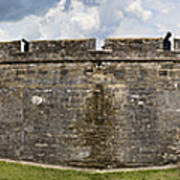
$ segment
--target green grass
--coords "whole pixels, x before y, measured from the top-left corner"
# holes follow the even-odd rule
[[[116,173],[105,173],[101,174],[95,173],[80,172],[65,170],[59,170],[40,168],[39,167],[25,166],[12,163],[8,163],[0,162],[0,180],[180,180],[180,169],[159,170],[147,171],[124,172]]]

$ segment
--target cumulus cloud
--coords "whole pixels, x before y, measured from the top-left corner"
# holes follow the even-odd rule
[[[66,12],[62,11],[63,7],[63,1],[59,3],[57,7],[52,9],[46,14],[44,18],[41,18],[40,25],[40,29],[42,37],[43,38],[69,38],[84,37],[88,36],[97,31],[99,28],[100,21],[99,16],[97,9],[98,8],[87,8],[82,2],[78,1],[74,0],[76,1],[73,1],[71,6],[72,8],[70,11]]]
[[[87,8],[81,1],[75,0],[73,1],[71,7],[73,8],[69,11],[65,13],[64,8],[65,0],[63,0],[58,3],[56,7],[50,9],[45,15],[41,16],[34,15],[30,15],[17,22],[0,23],[0,27],[1,31],[6,32],[12,33],[15,39],[20,39],[24,37],[28,39],[48,39],[69,38],[83,38],[92,34],[96,32],[99,28],[100,21],[98,11],[96,7]],[[12,39],[12,37],[9,38]]]
[[[12,20],[7,22],[0,19],[0,40],[8,40],[26,38],[30,40],[39,39],[51,39],[74,38],[85,38],[94,37],[100,40],[97,44],[102,44],[104,38],[109,37],[115,37],[134,36],[138,37],[143,36],[161,36],[167,31],[173,31],[177,34],[180,33],[177,22],[180,22],[179,11],[180,5],[179,0],[170,1],[166,0],[125,0],[120,1],[118,0],[96,0],[98,6],[88,6],[84,0],[55,0],[56,4],[52,5],[45,5],[39,9],[39,12],[43,12],[46,8],[46,12],[38,14],[32,11],[22,15],[20,20],[16,21]],[[18,7],[23,4],[33,2],[36,4],[33,0],[20,0],[17,4],[13,1]],[[48,4],[53,1],[43,0],[39,0],[37,3],[37,7],[43,2]],[[9,18],[13,13],[18,17],[18,13],[13,9],[11,13],[7,13]],[[64,10],[70,2],[68,9]],[[31,7],[36,5],[31,4]],[[6,2],[3,6],[7,5]]]
[[[143,21],[145,21],[149,19],[152,15],[152,12],[148,10],[143,9],[142,5],[142,1],[140,0],[136,0],[132,2],[128,5],[127,10],[128,12],[132,13],[138,17],[138,18],[142,18]]]

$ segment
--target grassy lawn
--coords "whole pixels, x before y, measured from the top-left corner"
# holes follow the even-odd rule
[[[40,168],[36,167],[19,165],[12,163],[6,163],[0,162],[0,180],[180,180],[180,169],[160,170],[132,172],[109,173],[100,174],[96,173],[92,173],[82,172],[58,170]]]

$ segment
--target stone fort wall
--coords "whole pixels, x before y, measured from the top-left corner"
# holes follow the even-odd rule
[[[157,39],[106,39],[103,50],[97,52],[95,39],[51,41],[32,41],[28,52],[20,53],[20,41],[0,43],[0,157],[21,160],[69,166],[96,168],[106,168],[129,167],[175,164],[180,163],[180,61],[179,40],[175,38],[173,51],[162,51],[162,38]]]

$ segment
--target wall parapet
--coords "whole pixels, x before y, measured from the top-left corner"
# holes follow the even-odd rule
[[[163,39],[161,38],[117,38],[108,38],[104,40],[106,41],[105,42],[104,49],[111,49],[115,51],[118,50],[122,50],[126,51],[131,50],[137,50],[135,51],[150,49],[148,50],[153,50],[162,49],[163,47]]]
[[[123,38],[117,39],[109,38],[104,41],[106,42],[100,51],[96,49],[96,39],[63,40],[31,41],[29,43],[29,48],[28,52],[21,52],[21,41],[17,41],[7,42],[0,43],[0,63],[17,62],[43,61],[72,60],[85,60],[83,61],[92,60],[125,60],[132,59],[132,60],[140,58],[147,59],[161,60],[163,58],[169,58],[173,60],[178,60],[180,57],[180,39],[174,39],[174,51],[167,51],[163,50],[163,38]]]
[[[20,52],[20,41],[12,41],[10,42],[1,42],[0,45],[0,57],[3,56],[7,56],[11,54]]]
[[[71,52],[77,53],[75,52],[80,51],[95,50],[96,48],[96,39],[81,39],[77,40],[73,39],[75,40],[57,40],[39,41],[31,41],[30,44],[30,52],[58,52],[64,50],[73,51]]]

